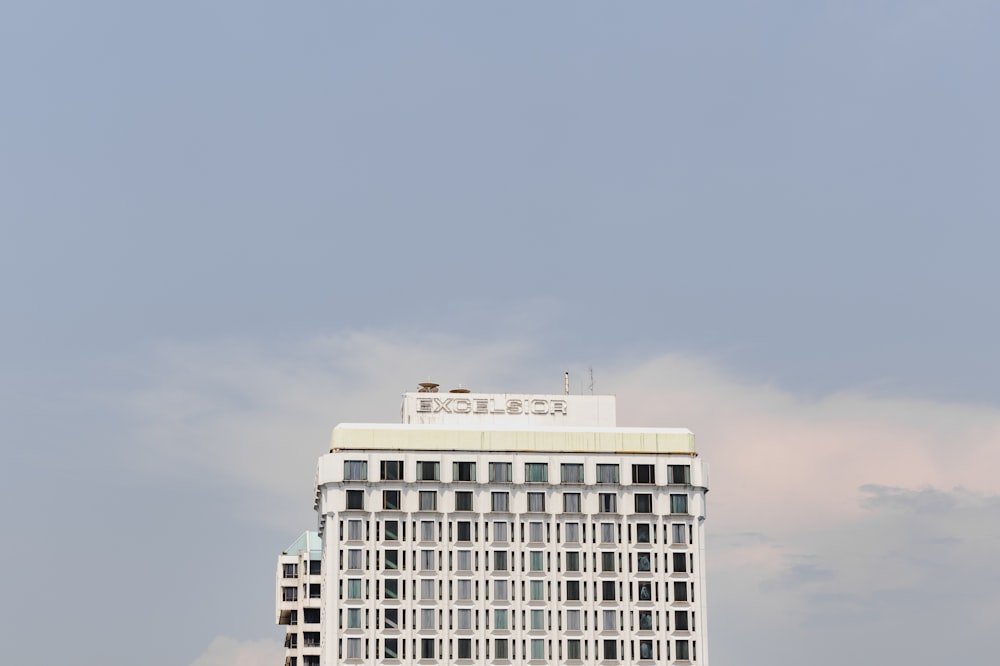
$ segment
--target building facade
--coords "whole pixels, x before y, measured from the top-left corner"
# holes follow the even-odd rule
[[[322,548],[318,590],[312,578],[296,581],[296,593],[287,593],[286,567],[296,557],[301,576],[304,550],[286,551],[279,563],[279,623],[288,624],[286,666],[442,664],[471,665],[707,663],[704,528],[708,470],[695,451],[693,433],[683,428],[617,428],[614,396],[435,393],[423,391],[403,395],[402,424],[342,424],[334,428],[330,452],[320,458],[316,478],[316,504]],[[318,603],[300,608],[292,623],[292,604],[301,602],[303,590]]]

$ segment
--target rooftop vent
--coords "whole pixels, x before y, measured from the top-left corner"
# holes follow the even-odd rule
[[[439,384],[431,382],[425,382],[419,384],[418,392],[427,393],[434,393],[438,392]]]
[[[450,390],[449,393],[451,393],[466,394],[471,392],[470,390],[466,388],[459,387]]]

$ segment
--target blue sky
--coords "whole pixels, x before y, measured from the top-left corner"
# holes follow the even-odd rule
[[[397,419],[399,394],[427,377],[484,390],[559,391],[565,369],[581,391],[593,366],[597,391],[617,393],[623,424],[692,426],[713,468],[710,643],[716,664],[841,664],[847,642],[852,663],[983,661],[1000,607],[999,485],[989,472],[1000,455],[996,294],[1000,158],[997,27],[1000,9],[990,2],[631,3],[135,2],[51,0],[0,7],[0,272],[4,464],[2,489],[7,603],[0,624],[0,657],[8,664],[38,659],[86,664],[123,662],[141,653],[148,664],[247,665],[274,657],[271,572],[277,552],[309,526],[314,463],[336,422]],[[919,638],[934,626],[952,638]]]

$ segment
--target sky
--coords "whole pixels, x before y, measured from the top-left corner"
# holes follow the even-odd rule
[[[560,392],[566,370],[576,391],[617,394],[621,425],[691,427],[712,473],[708,521],[709,645],[715,666],[985,663],[1000,614],[1000,462],[998,244],[1000,4],[985,1],[647,2],[341,2],[38,0],[0,5],[0,377],[2,572],[8,601],[0,612],[0,662],[94,665],[140,660],[151,666],[255,666],[280,662],[282,633],[274,624],[274,569],[278,553],[315,522],[311,498],[314,467],[336,422],[397,421],[400,394],[427,379],[484,391]]]

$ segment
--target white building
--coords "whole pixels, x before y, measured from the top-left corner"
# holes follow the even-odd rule
[[[320,458],[316,478],[316,503],[322,547],[321,577],[304,577],[304,564],[315,560],[317,537],[304,535],[278,560],[278,622],[288,625],[286,666],[439,664],[472,665],[708,663],[706,639],[704,529],[708,471],[695,452],[693,433],[683,428],[617,428],[614,396],[439,393],[422,391],[403,395],[402,424],[341,424],[334,428],[330,452]]]

